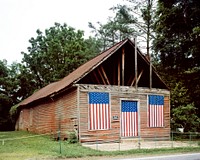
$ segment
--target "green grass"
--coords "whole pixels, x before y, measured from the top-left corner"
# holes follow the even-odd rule
[[[138,150],[118,151],[114,151],[110,152],[104,151],[99,151],[84,147],[79,144],[70,144],[66,141],[61,141],[61,146],[59,141],[55,141],[47,135],[39,136],[38,135],[26,132],[19,131],[16,131],[12,132],[0,132],[0,160],[21,160],[31,158],[39,159],[46,158],[50,159],[57,158],[76,158],[80,157],[101,156],[117,156],[121,155],[125,156],[132,155],[136,155],[163,154],[183,153],[190,152],[200,152],[200,147],[175,148],[167,149],[142,149]],[[24,137],[29,137],[27,136],[36,136],[34,137],[26,138]],[[10,139],[14,138],[18,138],[14,140]],[[4,145],[3,144],[3,140],[5,140]]]

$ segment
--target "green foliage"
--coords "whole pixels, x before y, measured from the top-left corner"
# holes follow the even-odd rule
[[[127,38],[127,37],[132,39],[136,37],[138,37],[137,43],[138,42],[143,46],[145,41],[146,43],[147,53],[148,57],[150,55],[150,51],[152,38],[154,38],[153,30],[153,26],[155,10],[154,8],[155,6],[155,0],[142,1],[140,0],[126,0],[128,1],[127,5],[117,5],[117,6],[110,8],[115,12],[115,16],[113,18],[109,17],[107,23],[103,24],[99,22],[96,23],[100,26],[96,27],[91,23],[89,23],[89,26],[95,34],[95,36],[99,38],[100,39],[103,46],[103,50],[122,40],[123,39]]]
[[[9,113],[10,108],[16,100],[15,97],[14,90],[16,89],[15,84],[16,84],[16,80],[14,79],[13,78],[11,70],[7,65],[7,63],[5,60],[1,61],[0,59],[0,131],[8,130],[12,129],[12,126],[10,118]]]
[[[193,104],[190,104],[182,106],[175,107],[177,108],[172,109],[172,117],[175,122],[175,126],[178,128],[182,128],[183,127],[185,132],[191,131],[194,132],[198,131],[200,128],[200,119],[197,115],[196,109]]]
[[[23,99],[27,98],[33,91],[35,86],[35,82],[33,81],[33,77],[27,69],[22,64],[18,63],[13,63],[9,66],[8,66],[6,61],[0,61],[0,89],[0,130],[13,130],[14,128],[15,122],[15,118],[14,113],[12,117],[8,111],[12,108],[11,107],[17,104]]]
[[[75,69],[89,59],[93,57],[100,52],[100,42],[94,38],[90,37],[87,39],[83,38],[85,32],[78,30],[77,32],[73,27],[69,27],[65,24],[61,26],[59,23],[55,23],[55,26],[46,29],[44,34],[39,30],[37,30],[37,37],[29,40],[31,46],[28,49],[28,53],[22,52],[23,56],[23,63],[14,63],[8,66],[6,60],[0,61],[0,130],[9,130],[14,129],[14,122],[16,118],[17,114],[10,115],[9,111],[12,106],[16,106],[20,101],[30,96],[33,92],[50,83],[58,80],[66,76]],[[11,108],[11,113],[16,112],[16,107]]]
[[[171,113],[172,123],[173,121],[171,128],[174,130],[176,130],[176,128],[184,128],[185,133],[186,132],[190,131],[194,132],[195,131],[199,131],[200,127],[200,118],[199,118],[197,113],[197,109],[194,105],[194,103],[190,103],[190,98],[188,94],[188,89],[186,89],[183,85],[183,83],[179,82],[180,83],[176,83],[171,92]]]
[[[79,142],[78,141],[78,140],[77,136],[75,132],[68,132],[68,137],[67,141],[71,144]]]
[[[159,0],[157,9],[156,20],[154,26],[156,33],[156,38],[154,41],[154,48],[157,54],[156,53],[157,58],[159,71],[166,81],[171,90],[171,95],[172,117],[175,122],[175,124],[184,126],[186,131],[193,131],[200,130],[199,124],[200,112],[200,79],[199,75],[200,71],[200,46],[199,48],[200,36],[199,37],[200,29],[199,27],[200,23],[200,19],[196,15],[200,13],[200,1],[193,0],[189,1],[182,0],[172,1]]]
[[[182,0],[167,2],[169,1],[159,0],[158,3],[157,16],[157,20],[155,24],[155,29],[157,34],[154,42],[154,46],[156,50],[164,68],[176,69],[178,71],[186,70],[189,68],[195,67],[196,65],[200,65],[199,60],[200,58],[198,53],[200,48],[197,42],[199,42],[199,27],[200,21],[196,15],[200,13],[200,2],[195,0],[188,1]]]
[[[107,23],[103,24],[99,22],[97,22],[98,26],[99,27],[97,27],[90,22],[89,25],[89,26],[92,30],[92,31],[99,40],[101,40],[102,48],[102,50],[104,50],[110,47],[116,43],[128,37],[131,38],[133,38],[136,33],[138,33],[136,29],[132,26],[135,22],[135,17],[134,17],[129,13],[130,11],[128,7],[124,5],[119,5],[116,7],[111,8],[116,12],[114,18],[109,17]]]
[[[90,58],[97,54],[98,49],[94,47],[99,45],[94,43],[96,43],[95,39],[84,40],[83,35],[84,37],[84,32],[80,30],[76,30],[73,28],[66,25],[66,24],[62,25],[56,22],[55,25],[45,30],[44,34],[39,30],[37,30],[37,38],[31,38],[29,41],[31,45],[28,49],[29,53],[22,52],[23,56],[23,61],[26,67],[31,73],[38,89],[50,83],[58,80],[66,76]]]
[[[183,88],[183,83],[179,82],[174,84],[176,85],[174,86],[173,87],[171,91],[171,108],[174,109],[180,106],[187,105],[189,103],[190,103],[189,95],[187,93],[188,90],[184,87]]]

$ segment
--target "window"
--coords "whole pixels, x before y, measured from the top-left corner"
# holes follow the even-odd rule
[[[163,112],[164,102],[164,96],[156,95],[149,95],[148,98],[149,101],[148,106],[149,122],[149,127],[163,127],[164,125],[164,116]]]
[[[92,130],[101,130],[110,129],[110,110],[109,97],[109,93],[95,92],[90,92],[89,95],[89,129]]]

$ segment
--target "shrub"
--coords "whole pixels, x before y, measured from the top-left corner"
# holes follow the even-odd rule
[[[68,141],[70,144],[75,143],[79,142],[78,141],[78,140],[77,136],[75,132],[69,132],[68,135]]]

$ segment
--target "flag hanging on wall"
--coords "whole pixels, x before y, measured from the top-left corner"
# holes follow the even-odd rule
[[[164,125],[164,117],[163,113],[164,101],[164,96],[156,95],[149,95],[149,103],[148,107],[149,113],[149,127],[163,127]]]
[[[134,101],[122,100],[121,105],[121,136],[124,137],[129,137],[138,136],[138,111],[137,106],[138,102],[136,101]]]
[[[90,92],[89,95],[89,129],[92,130],[99,130],[110,129],[110,114],[109,97],[109,93],[95,92]]]

